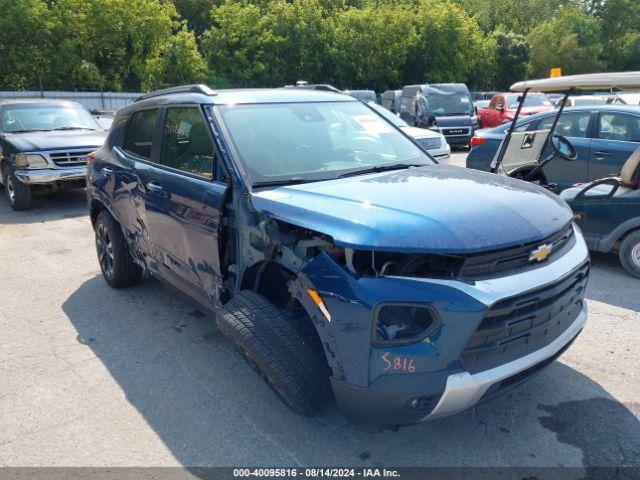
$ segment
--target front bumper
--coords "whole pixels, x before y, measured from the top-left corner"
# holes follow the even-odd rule
[[[548,359],[553,357],[577,337],[586,322],[587,312],[585,304],[579,316],[563,334],[545,347],[504,365],[472,375],[467,372],[462,372],[450,375],[447,379],[445,389],[437,404],[426,419],[435,419],[460,412],[478,403],[492,387],[512,378],[537,366],[544,363]]]
[[[23,170],[15,170],[15,177],[21,182],[27,185],[48,185],[60,182],[73,182],[84,181],[86,176],[87,170],[86,166],[78,166],[76,167],[72,167],[55,169]]]
[[[479,371],[466,368],[460,356],[488,310],[503,300],[554,286],[584,271],[588,256],[586,245],[578,229],[574,227],[576,241],[567,253],[542,267],[495,278],[468,283],[457,280],[422,278],[386,277],[349,279],[338,296],[327,291],[327,287],[335,288],[339,272],[330,269],[330,263],[323,265],[325,286],[318,277],[309,276],[319,290],[332,316],[330,322],[335,344],[330,350],[340,354],[342,375],[333,375],[332,384],[339,408],[351,422],[364,425],[394,425],[409,424],[454,414],[529,378],[554,360],[576,338],[586,321],[587,313],[583,299],[564,328],[546,342],[536,343],[536,349],[525,350],[518,356],[505,356],[504,362]],[[379,301],[419,303],[429,303],[441,317],[442,327],[423,342],[384,349],[363,345],[371,335],[371,311],[367,306],[375,306]],[[389,369],[383,358],[387,355],[413,361],[416,368],[408,371]],[[360,292],[353,299],[348,292]]]
[[[430,374],[391,376],[382,377],[368,387],[358,387],[341,380],[332,379],[332,385],[338,405],[343,414],[353,423],[364,425],[405,425],[445,417],[466,410],[488,397],[528,380],[547,366],[568,347],[581,331],[587,318],[586,306],[567,330],[547,346],[528,355],[495,368],[474,374],[465,371],[452,373],[443,372]]]

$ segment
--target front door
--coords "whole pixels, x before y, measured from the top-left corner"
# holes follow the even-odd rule
[[[167,106],[162,123],[162,139],[159,163],[151,168],[145,191],[146,219],[152,242],[157,272],[169,282],[206,305],[215,305],[216,289],[221,283],[221,273],[219,251],[219,234],[222,210],[227,187],[214,177],[215,157],[211,131],[200,106]]]
[[[621,171],[625,162],[640,144],[640,116],[630,113],[602,111],[598,114],[597,135],[592,144],[591,159],[589,165],[588,180],[594,180],[609,176],[615,176]]]

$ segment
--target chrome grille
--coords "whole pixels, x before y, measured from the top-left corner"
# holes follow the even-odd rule
[[[87,155],[93,151],[93,149],[89,149],[87,150],[80,150],[60,151],[48,152],[47,154],[50,160],[56,165],[62,167],[67,167],[85,165]]]

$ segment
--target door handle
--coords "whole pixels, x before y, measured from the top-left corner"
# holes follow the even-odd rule
[[[597,157],[608,157],[613,155],[614,154],[609,152],[603,151],[594,151],[594,155]]]
[[[103,167],[100,171],[102,174],[107,175],[113,174],[114,172],[111,168],[107,167]]]
[[[162,186],[154,182],[150,182],[146,184],[146,188],[149,192],[159,196],[162,197],[167,197],[168,195],[167,193]]]

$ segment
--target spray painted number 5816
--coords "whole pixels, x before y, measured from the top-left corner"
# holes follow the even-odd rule
[[[406,357],[397,356],[393,355],[386,351],[381,357],[384,363],[383,371],[403,371],[412,373],[416,371],[414,360]]]

